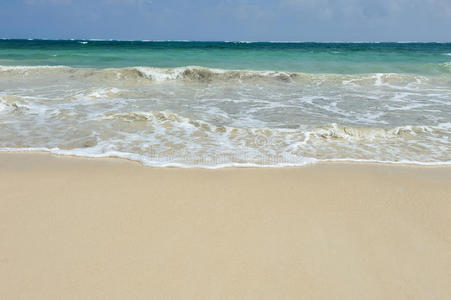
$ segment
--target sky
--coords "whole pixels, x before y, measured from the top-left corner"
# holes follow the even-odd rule
[[[16,0],[0,0],[0,38],[100,39],[144,40],[273,41],[446,41],[451,41],[451,0],[206,0]]]

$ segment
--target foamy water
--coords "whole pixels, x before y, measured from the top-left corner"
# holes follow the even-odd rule
[[[270,71],[230,70],[196,67],[162,68],[139,67],[117,68],[77,68],[61,66],[0,66],[0,149],[10,151],[43,150],[61,154],[96,157],[121,157],[139,161],[146,165],[214,168],[226,166],[294,166],[327,160],[377,161],[398,163],[447,164],[451,162],[450,148],[451,124],[451,78],[447,73],[431,75],[392,73],[328,74]]]

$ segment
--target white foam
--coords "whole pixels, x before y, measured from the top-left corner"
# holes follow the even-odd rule
[[[444,62],[446,63],[441,63],[440,66],[446,69],[446,70],[451,71],[451,62]]]
[[[394,164],[429,166],[446,166],[451,165],[451,160],[447,161],[423,162],[424,161],[406,160],[392,161],[386,160],[364,159],[347,158],[337,159],[317,159],[308,157],[300,159],[296,162],[281,162],[277,164],[238,163],[234,163],[234,162],[210,165],[190,163],[191,162],[174,162],[161,160],[161,161],[149,159],[150,158],[138,154],[115,151],[111,151],[103,153],[94,153],[80,149],[68,150],[63,150],[56,148],[34,147],[36,148],[0,148],[0,152],[47,152],[58,155],[69,156],[92,158],[121,158],[142,163],[144,166],[155,167],[168,167],[191,168],[214,169],[218,169],[231,167],[270,168],[293,167],[300,167],[312,164],[324,162],[346,162]]]
[[[62,72],[44,71],[38,67],[22,67],[26,70],[34,70],[26,80],[20,75],[2,74],[9,80],[1,88],[7,97],[0,98],[0,121],[2,125],[0,144],[4,149],[45,149],[56,154],[96,157],[121,157],[138,161],[146,165],[215,168],[230,166],[296,166],[317,161],[331,160],[435,163],[439,164],[450,160],[449,127],[449,97],[451,90],[447,76],[421,78],[411,74],[359,74],[353,75],[292,73],[268,71],[236,71],[191,67],[168,69],[144,67],[117,69],[87,69],[67,68]],[[154,84],[161,81],[165,84]]]
[[[89,97],[95,99],[110,98],[120,93],[121,91],[120,89],[116,88],[99,88],[95,89],[87,95]]]
[[[438,128],[447,130],[451,130],[451,122],[443,122],[445,123],[441,123],[437,125]]]
[[[49,69],[72,69],[69,67],[60,65],[58,66],[41,65],[39,66],[10,66],[0,65],[0,71],[10,71],[19,70],[23,71],[30,70]]]
[[[188,66],[184,67],[169,69],[156,68],[148,67],[136,67],[134,68],[148,78],[156,81],[160,81],[175,80],[185,78],[184,74],[188,71],[195,73],[198,72],[210,72],[213,74],[223,74],[229,71],[220,69],[205,68],[197,66]],[[273,72],[267,72],[269,73],[262,72],[262,74],[269,74]],[[233,72],[232,70],[228,72]]]
[[[170,69],[159,69],[147,67],[136,67],[136,69],[148,78],[157,81],[175,80],[176,79],[181,78],[181,75],[185,69],[184,68],[176,69],[168,70]]]

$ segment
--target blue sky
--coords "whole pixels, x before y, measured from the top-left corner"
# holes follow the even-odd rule
[[[0,0],[0,38],[46,38],[63,39],[67,38],[94,39],[202,40],[214,40],[343,41],[451,41],[451,0],[259,0],[75,0]]]

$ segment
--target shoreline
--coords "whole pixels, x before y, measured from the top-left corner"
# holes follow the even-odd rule
[[[305,158],[310,160],[301,165],[288,164],[270,165],[259,165],[254,163],[248,164],[215,165],[211,166],[193,165],[186,165],[178,163],[164,163],[167,165],[149,165],[138,159],[134,159],[124,156],[117,156],[113,155],[109,156],[90,156],[52,152],[52,150],[30,149],[25,148],[17,150],[0,149],[0,155],[7,154],[28,154],[47,155],[55,157],[62,157],[78,159],[100,160],[121,160],[136,163],[142,167],[153,168],[197,169],[201,170],[242,169],[273,169],[296,168],[302,168],[307,166],[322,165],[333,165],[337,164],[354,165],[379,165],[386,166],[417,167],[451,167],[451,161],[439,162],[391,161],[387,161],[351,159],[327,159],[321,160],[313,158]]]
[[[191,299],[398,299],[447,299],[451,294],[449,279],[451,267],[451,166],[390,165],[375,163],[320,163],[297,167],[273,168],[227,168],[217,169],[144,167],[137,162],[120,159],[81,158],[41,153],[0,152],[0,296],[9,299],[139,299],[162,298]]]

